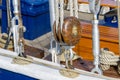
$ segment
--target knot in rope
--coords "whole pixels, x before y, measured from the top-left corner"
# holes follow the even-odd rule
[[[114,52],[107,50],[106,51],[103,47],[101,50],[100,59],[100,65],[102,69],[103,70],[107,70],[111,67],[109,66],[117,66],[118,65],[119,57],[119,56],[114,54]]]

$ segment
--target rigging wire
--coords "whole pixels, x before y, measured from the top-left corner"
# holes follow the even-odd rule
[[[119,56],[120,54],[120,12],[119,3],[120,1],[118,0],[117,1],[117,9],[118,21],[118,33],[119,37],[118,35],[119,41]]]

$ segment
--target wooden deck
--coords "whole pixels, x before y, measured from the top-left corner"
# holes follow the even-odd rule
[[[81,22],[82,28],[82,36],[78,44],[75,46],[74,51],[80,56],[87,60],[93,60],[92,47],[92,25],[91,23]],[[119,29],[110,27],[104,26],[99,26],[100,36],[100,48],[109,48],[111,52],[112,51],[116,53],[114,54],[118,54],[118,30]]]

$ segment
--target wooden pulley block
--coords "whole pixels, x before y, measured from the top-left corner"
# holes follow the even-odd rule
[[[68,0],[64,0],[64,3],[67,4],[68,4]]]
[[[81,35],[82,28],[79,20],[75,17],[66,17],[64,20],[62,27],[61,27],[59,22],[58,26],[56,26],[56,21],[54,24],[53,29],[53,33],[56,41],[62,45],[67,46],[73,46],[79,42]]]

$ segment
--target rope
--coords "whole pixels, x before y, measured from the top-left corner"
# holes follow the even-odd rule
[[[60,69],[59,71],[61,75],[62,75],[69,78],[75,78],[79,76],[79,74],[75,72],[69,71],[69,69]]]
[[[74,0],[74,4],[75,16],[76,17],[78,18],[78,0]]]
[[[69,4],[70,10],[70,16],[73,16],[73,0],[69,0]]]
[[[111,67],[109,66],[118,66],[118,64],[120,56],[114,54],[114,52],[106,50],[102,48],[101,50],[100,61],[100,65],[103,71],[107,70]],[[120,63],[118,68],[119,70],[118,71],[120,74]]]
[[[64,1],[62,0],[60,0],[60,24],[61,32],[62,34],[62,30],[64,18],[64,9],[63,4],[64,6]]]
[[[59,9],[58,4],[59,6],[59,0],[55,0],[55,5],[56,3],[55,8],[55,13],[56,25],[56,30],[58,30],[58,29],[57,26],[58,28],[59,18]]]
[[[31,64],[33,62],[29,62],[33,60],[30,56],[27,56],[27,58],[25,58],[27,60],[23,60],[25,59],[23,57],[22,59],[18,57],[13,58],[13,59],[12,63],[16,64],[23,65]]]
[[[118,30],[119,34],[118,32],[119,36],[118,35],[119,38],[119,57],[120,55],[120,7],[119,9],[120,5],[119,7],[120,1],[120,0],[117,0],[117,10],[118,22]],[[118,67],[118,72],[120,75],[120,62],[119,60]]]
[[[69,0],[68,4],[70,5],[68,5],[70,9],[70,16],[74,16],[78,18],[78,0]]]
[[[117,10],[118,22],[118,30],[119,34],[118,32],[119,36],[118,35],[119,38],[119,56],[120,54],[120,15],[119,17],[120,13],[119,3],[120,1],[118,0],[117,1]]]
[[[64,21],[64,0],[55,0],[55,14],[56,28],[56,32],[58,29],[58,24],[60,23],[61,30],[62,30],[62,26]],[[70,12],[70,16],[74,16],[78,18],[78,1],[76,0],[69,0]],[[73,4],[74,4],[74,5],[73,6]]]
[[[5,33],[4,33],[0,35],[0,47],[3,48],[5,47],[3,46],[5,46],[8,35]],[[13,48],[13,44],[11,40],[10,41],[8,45],[8,49],[12,50]],[[12,37],[11,38],[12,40]]]

